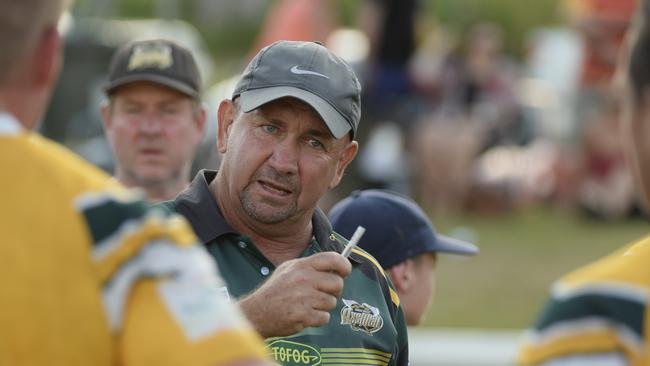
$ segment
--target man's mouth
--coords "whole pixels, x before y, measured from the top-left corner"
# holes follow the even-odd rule
[[[258,183],[267,191],[271,193],[284,196],[289,195],[292,193],[292,189],[289,187],[277,183],[264,180],[258,180]]]
[[[149,148],[138,149],[139,154],[146,156],[155,156],[160,155],[163,153],[163,149]]]

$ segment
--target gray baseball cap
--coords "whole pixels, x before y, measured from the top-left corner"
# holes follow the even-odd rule
[[[244,112],[249,112],[267,103],[285,97],[293,97],[301,100],[313,107],[321,117],[334,137],[339,139],[351,131],[353,138],[356,133],[360,118],[360,83],[352,69],[345,61],[317,42],[289,41],[278,41],[262,49],[247,66],[236,86],[231,99],[240,98],[240,106]]]

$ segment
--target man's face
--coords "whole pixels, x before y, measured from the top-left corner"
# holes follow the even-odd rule
[[[284,98],[265,105],[249,113],[241,113],[231,116],[220,112],[219,131],[219,149],[223,156],[221,168],[230,197],[238,197],[241,208],[246,215],[255,221],[267,224],[302,218],[310,214],[327,190],[334,187],[339,183],[345,168],[357,152],[357,142],[351,142],[347,136],[338,140],[333,137],[320,117],[310,106],[294,98]]]
[[[113,96],[112,103],[103,109],[103,114],[106,132],[116,159],[116,176],[121,180],[125,179],[134,185],[145,187],[176,179],[188,179],[192,160],[196,149],[203,136],[204,119],[203,110],[195,109],[194,102],[190,97],[160,85],[147,82],[135,82],[119,88]]]

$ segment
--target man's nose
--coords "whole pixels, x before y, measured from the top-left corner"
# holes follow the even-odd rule
[[[152,134],[156,134],[162,132],[162,122],[159,116],[155,113],[147,113],[141,121],[140,128],[141,132]]]
[[[298,170],[298,165],[300,150],[299,144],[286,137],[273,148],[273,152],[269,160],[269,162],[273,168],[282,173],[287,174],[296,174]]]

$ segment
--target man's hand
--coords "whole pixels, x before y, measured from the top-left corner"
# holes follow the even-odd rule
[[[263,338],[291,335],[301,331],[306,327],[317,327],[328,323],[330,319],[329,311],[336,307],[337,299],[342,294],[344,279],[351,273],[351,264],[347,259],[335,252],[324,252],[307,257],[287,261],[278,266],[272,276],[259,288],[239,301],[239,305],[246,316]]]

